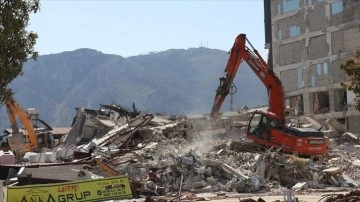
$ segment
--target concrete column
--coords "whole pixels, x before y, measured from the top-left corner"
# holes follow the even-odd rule
[[[305,92],[303,95],[303,106],[304,114],[310,114],[311,112],[310,110],[312,103],[313,105],[312,100],[310,100],[310,97],[308,92]]]
[[[334,89],[329,89],[329,105],[330,113],[333,112],[335,112],[335,106],[334,93]]]

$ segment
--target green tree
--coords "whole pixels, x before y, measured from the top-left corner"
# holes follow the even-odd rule
[[[351,91],[355,94],[354,105],[356,109],[360,111],[360,50],[358,50],[357,52],[356,50],[355,58],[350,58],[340,65],[340,67],[346,74],[350,79],[350,81],[342,82],[341,85]]]
[[[38,54],[34,49],[37,37],[38,37],[36,33],[26,30],[29,22],[30,14],[39,11],[40,5],[38,0],[0,0],[0,104],[3,104],[5,96],[12,96],[12,92],[8,85],[13,79],[22,74],[22,65],[29,59],[37,59]]]

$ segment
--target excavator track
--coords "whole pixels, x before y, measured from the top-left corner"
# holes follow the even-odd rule
[[[238,152],[249,152],[253,153],[258,152],[265,151],[269,149],[269,147],[266,147],[266,146],[251,142],[243,142],[233,141],[230,145],[230,150]]]

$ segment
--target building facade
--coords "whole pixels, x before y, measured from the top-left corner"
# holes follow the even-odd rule
[[[265,17],[265,24],[267,47],[272,47],[272,65],[273,69],[279,76],[283,82],[286,93],[286,105],[291,108],[296,112],[301,111],[307,114],[313,115],[317,120],[324,121],[329,118],[334,118],[344,125],[352,132],[360,133],[360,114],[353,106],[354,93],[348,91],[341,86],[341,82],[346,81],[348,78],[339,66],[347,58],[353,56],[356,50],[360,48],[360,0],[264,0],[265,16],[271,16],[271,21]],[[267,26],[270,22],[272,26]]]

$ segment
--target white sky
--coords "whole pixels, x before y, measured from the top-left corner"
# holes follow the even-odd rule
[[[31,16],[29,30],[37,32],[39,36],[35,49],[42,55],[75,50],[81,48],[89,48],[98,50],[104,53],[120,55],[125,57],[148,53],[154,51],[162,51],[170,49],[186,49],[201,46],[228,51],[232,46],[237,35],[244,32],[266,61],[268,51],[264,49],[264,27],[263,0],[204,1],[185,1],[181,0],[173,1],[145,1],[95,0],[90,1],[80,0],[41,0],[41,12]]]

